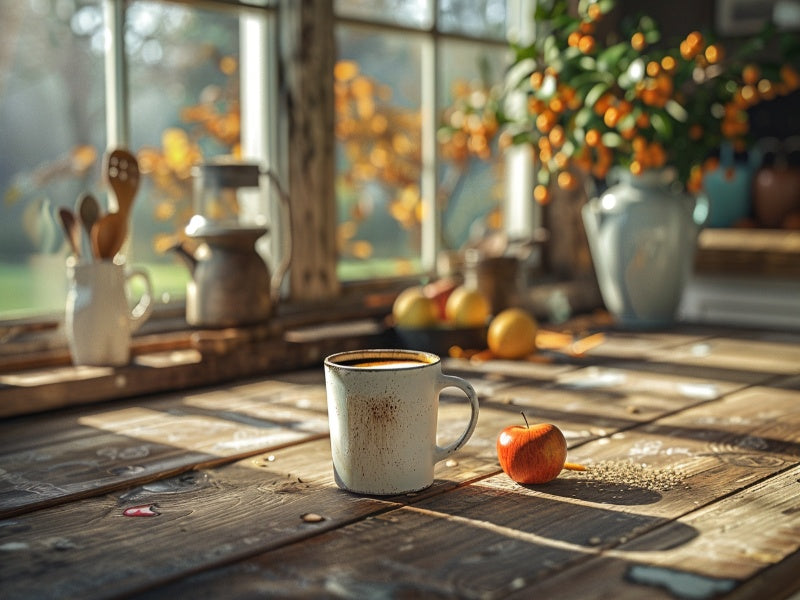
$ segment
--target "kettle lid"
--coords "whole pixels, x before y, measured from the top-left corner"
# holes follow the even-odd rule
[[[260,168],[257,163],[240,162],[227,158],[222,158],[193,166],[192,174],[201,186],[215,189],[224,188],[259,187]]]

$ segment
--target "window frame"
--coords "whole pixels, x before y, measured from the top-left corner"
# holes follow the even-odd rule
[[[240,12],[243,21],[251,14],[272,16],[264,19],[266,25],[249,36],[241,35],[243,63],[256,45],[256,63],[262,66],[255,83],[249,78],[242,95],[243,112],[263,117],[252,126],[257,133],[243,142],[264,155],[267,168],[272,169],[289,193],[293,216],[289,236],[294,241],[290,268],[282,302],[291,312],[313,310],[331,300],[346,296],[363,296],[374,290],[398,288],[414,278],[402,277],[379,281],[339,282],[337,275],[334,114],[333,109],[333,69],[336,59],[335,29],[339,23],[413,34],[423,43],[422,88],[422,196],[428,218],[423,221],[422,277],[434,275],[440,240],[441,215],[436,209],[438,151],[436,141],[437,107],[441,105],[436,84],[441,40],[462,40],[496,46],[505,46],[507,41],[440,31],[437,19],[439,0],[432,0],[433,22],[430,28],[417,28],[336,15],[333,0],[161,0],[165,2]],[[124,37],[126,0],[102,0],[106,30],[110,33],[105,62],[106,123],[108,147],[125,146],[130,138],[130,127]],[[63,314],[41,314],[29,319],[0,319],[0,339],[13,341],[19,332],[43,332],[48,337],[63,321]],[[506,210],[514,210],[513,228],[534,231],[539,218],[528,209],[530,194],[524,192],[524,183],[531,178],[512,172],[508,179],[523,184],[521,191],[508,195]],[[179,329],[184,306],[183,299],[159,305],[143,333]],[[272,224],[271,255],[278,256],[286,241],[281,235],[283,218],[273,190],[264,185]],[[507,0],[509,18],[523,25],[535,0]],[[59,335],[35,347],[63,347],[63,339]],[[10,354],[19,351],[15,344],[2,344]],[[525,171],[530,171],[530,160],[517,160]]]

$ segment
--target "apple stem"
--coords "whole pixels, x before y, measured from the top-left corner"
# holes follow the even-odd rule
[[[524,413],[524,411],[521,411],[521,414],[524,420],[527,429],[528,428],[530,427],[527,419]]]
[[[587,467],[581,464],[575,463],[571,463],[567,462],[563,465],[563,469],[577,471],[586,471]]]

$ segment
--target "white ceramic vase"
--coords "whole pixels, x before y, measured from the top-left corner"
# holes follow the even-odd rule
[[[697,243],[697,237],[708,212],[707,200],[700,201],[688,195],[676,184],[673,171],[665,169],[635,176],[627,172],[619,172],[614,183],[603,193],[589,200],[581,210],[599,286],[606,307],[621,325],[636,328],[659,327],[673,323],[684,288],[692,269]]]

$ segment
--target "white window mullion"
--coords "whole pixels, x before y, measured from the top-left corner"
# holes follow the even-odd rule
[[[127,64],[125,52],[124,31],[125,12],[123,0],[105,0],[104,6],[105,34],[105,86],[107,148],[127,147],[130,142],[129,107],[127,88]],[[109,194],[109,209],[116,210],[116,200],[113,194]]]
[[[506,150],[506,176],[505,227],[509,236],[523,238],[531,236],[542,221],[541,207],[533,201],[534,175],[534,161],[532,148],[524,145],[511,147]],[[507,38],[522,44],[533,42],[535,33],[533,18],[536,0],[507,0]],[[523,97],[520,104],[524,104]]]
[[[423,206],[423,217],[421,225],[421,262],[423,271],[430,272],[434,271],[436,264],[436,257],[440,250],[441,242],[441,224],[442,216],[437,200],[437,179],[436,114],[437,102],[436,79],[439,57],[439,49],[434,37],[424,36],[421,42],[421,161],[421,195]]]
[[[244,12],[240,18],[240,95],[242,124],[241,129],[242,159],[246,161],[256,162],[264,169],[279,171],[273,160],[278,154],[276,146],[277,142],[273,124],[277,122],[275,66],[274,28],[273,17],[262,13]],[[269,228],[269,235],[259,240],[258,249],[273,271],[277,268],[284,244],[284,232],[280,226],[281,208],[280,200],[267,177],[263,176],[258,190],[240,192],[242,201],[240,218],[245,222],[263,224]]]

